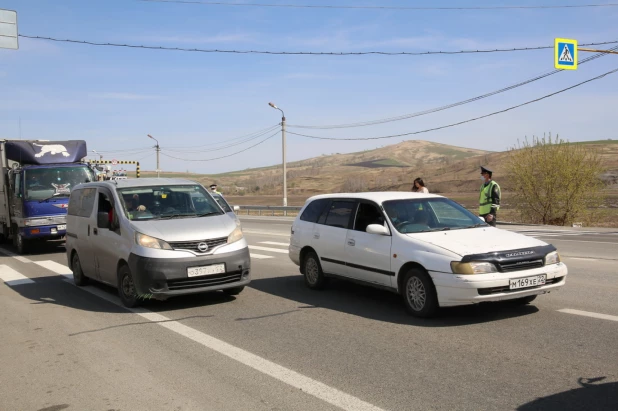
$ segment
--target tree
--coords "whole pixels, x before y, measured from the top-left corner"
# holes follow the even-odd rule
[[[556,225],[570,225],[578,218],[584,219],[591,213],[591,209],[599,205],[602,201],[604,185],[600,177],[604,171],[599,154],[596,150],[581,144],[574,144],[560,140],[558,134],[553,142],[550,134],[548,138],[533,137],[532,144],[526,140],[509,150],[506,163],[508,173],[512,178],[510,190],[516,195],[514,203],[522,217],[529,222]]]

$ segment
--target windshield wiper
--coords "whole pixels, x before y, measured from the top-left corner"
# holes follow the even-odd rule
[[[70,193],[54,193],[53,195],[45,199],[39,201],[39,203],[41,203],[57,197],[64,196],[70,196]]]
[[[159,219],[172,219],[182,217],[196,217],[196,215],[194,214],[170,214],[172,215],[160,216],[159,215]]]
[[[469,226],[465,227],[467,228],[474,228],[486,225],[486,223],[479,223]]]
[[[202,217],[212,215],[219,215],[222,213],[216,212],[206,212],[208,213],[196,214],[196,217]]]

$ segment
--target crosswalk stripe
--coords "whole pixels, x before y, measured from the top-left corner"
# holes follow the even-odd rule
[[[18,272],[10,267],[4,265],[0,265],[0,277],[7,285],[12,286],[23,284],[29,284],[34,283],[34,281]]]
[[[250,257],[252,258],[259,259],[268,259],[275,258],[272,256],[264,255],[260,254],[250,253]]]
[[[250,246],[248,247],[252,250],[253,249],[261,251],[267,251],[285,254],[288,254],[288,250],[279,249],[266,247],[256,246]]]
[[[32,261],[26,257],[20,256],[10,251],[3,248],[0,248],[0,253],[6,255],[4,256],[12,257],[17,260],[23,263],[32,263]]]
[[[49,260],[43,261],[37,261],[34,263],[51,271],[71,279],[73,278],[73,274],[71,270],[65,265]]]
[[[262,241],[264,242],[260,242],[260,244],[275,245],[281,246],[285,246],[285,247],[289,246],[289,243],[274,242],[270,241]]]

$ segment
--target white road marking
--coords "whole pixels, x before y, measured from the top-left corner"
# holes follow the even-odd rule
[[[274,242],[270,241],[262,241],[264,242],[259,242],[260,244],[275,245],[283,246],[288,247],[289,245],[289,243]]]
[[[118,297],[91,286],[80,287],[80,288],[109,302],[121,307],[165,328],[189,339],[197,343],[243,364],[257,371],[267,375],[330,404],[345,410],[358,411],[383,411],[382,409],[351,395],[268,360],[197,330],[161,315],[142,308],[127,308],[122,305]]]
[[[43,261],[36,261],[35,264],[61,275],[66,277],[73,280],[73,274],[71,270],[65,265],[49,260]]]
[[[253,246],[249,245],[249,247],[251,250],[253,249],[261,251],[267,251],[285,254],[289,254],[288,250],[279,249],[275,248],[264,247],[258,246]]]
[[[271,236],[275,236],[290,237],[290,233],[276,232],[263,231],[259,230],[255,230],[245,229],[243,227],[243,233],[256,234]]]
[[[4,265],[0,265],[0,280],[1,278],[6,285],[13,286],[23,284],[29,284],[34,283],[34,281],[18,272],[10,267]]]
[[[268,259],[275,258],[272,256],[264,255],[260,254],[250,253],[250,257],[252,258],[259,259]]]
[[[20,256],[10,251],[3,248],[0,248],[0,253],[10,257],[12,257],[19,261],[23,263],[32,263],[32,260],[22,256]]]
[[[559,309],[561,310],[557,310],[560,312],[577,315],[590,317],[600,319],[608,320],[618,322],[618,316],[597,313],[577,310],[571,309]]]

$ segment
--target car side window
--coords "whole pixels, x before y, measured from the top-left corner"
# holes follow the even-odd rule
[[[110,225],[110,229],[113,231],[116,226],[117,217],[114,211],[114,203],[113,198],[110,192],[104,189],[99,189],[98,200],[97,213],[103,212],[108,214],[109,221]]]
[[[361,203],[358,209],[353,229],[356,231],[361,231],[366,232],[367,226],[373,224],[384,225],[385,220],[383,214],[376,205],[368,203]]]
[[[354,201],[333,201],[330,206],[328,213],[325,220],[325,225],[334,227],[343,228],[347,229],[349,225],[350,220],[350,216],[351,216],[356,204]]]
[[[91,217],[96,198],[96,194],[97,192],[96,188],[87,188],[82,190],[83,191],[81,199],[81,203],[78,210],[78,215],[81,217]]]
[[[319,199],[315,200],[308,205],[300,216],[300,220],[312,223],[316,223],[321,215],[322,215],[327,205],[329,200],[325,199]]]

